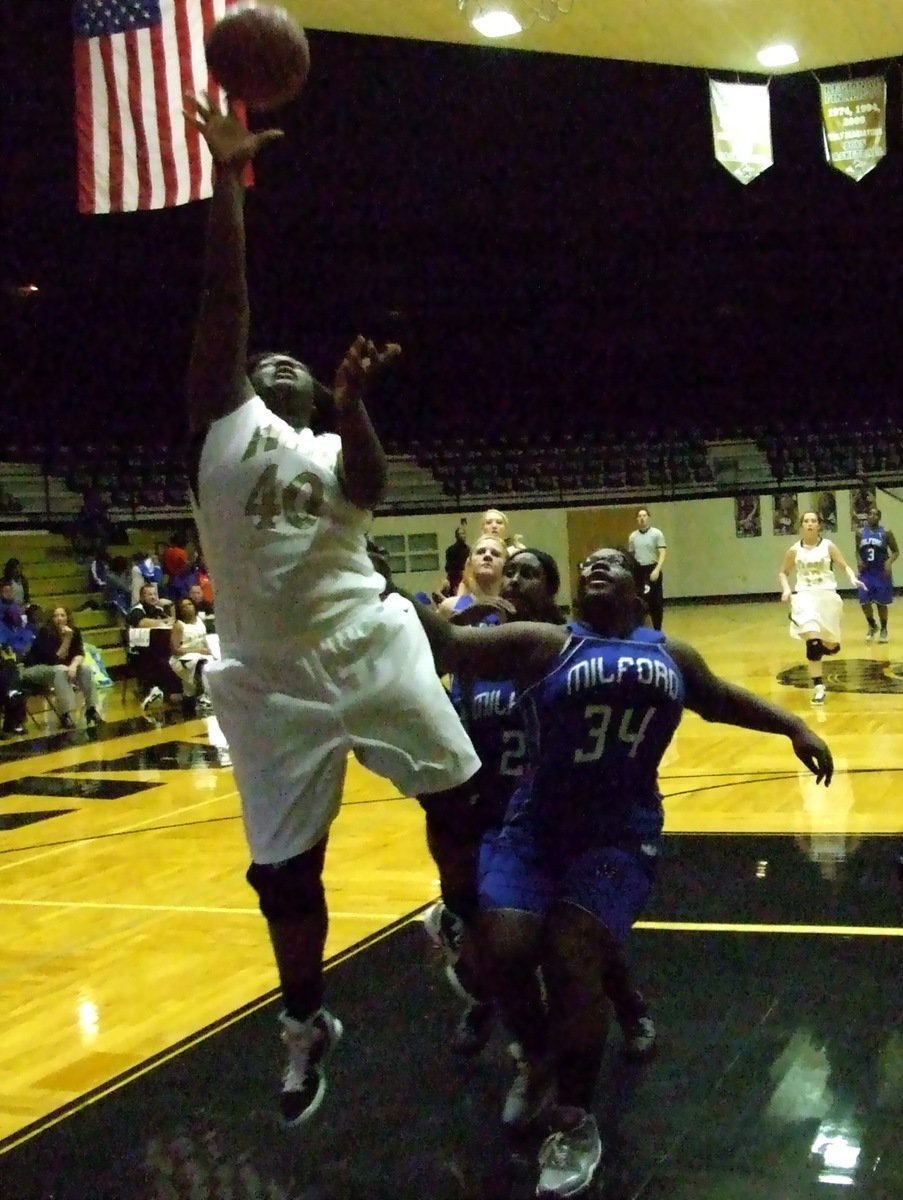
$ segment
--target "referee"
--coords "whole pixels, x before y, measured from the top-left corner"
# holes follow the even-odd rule
[[[649,511],[645,508],[639,508],[636,514],[637,529],[629,535],[629,550],[639,565],[645,580],[645,597],[654,629],[661,630],[663,614],[663,587],[662,570],[667,551],[665,538],[661,530],[651,525]]]

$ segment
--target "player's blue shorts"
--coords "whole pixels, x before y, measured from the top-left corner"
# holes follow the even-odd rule
[[[516,909],[544,917],[555,902],[567,902],[583,908],[603,924],[619,944],[625,940],[645,904],[653,883],[657,849],[657,842],[643,843],[643,848],[628,849],[610,845],[590,847],[557,862],[543,852],[530,831],[507,828],[502,835],[489,833],[482,844],[478,868],[480,904],[483,909]]]
[[[879,573],[861,572],[860,577],[867,587],[867,591],[859,590],[859,603],[874,603],[887,606],[893,602],[893,581],[883,570]]]

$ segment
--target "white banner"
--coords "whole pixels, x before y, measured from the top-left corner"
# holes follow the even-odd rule
[[[709,79],[715,157],[740,183],[747,184],[757,177],[773,163],[769,90],[767,84],[727,83]]]
[[[823,132],[826,159],[832,166],[858,181],[871,171],[886,154],[886,80],[879,76],[820,84]]]

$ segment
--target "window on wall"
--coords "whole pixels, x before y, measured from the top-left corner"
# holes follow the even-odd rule
[[[417,572],[439,572],[439,557],[437,535],[432,533],[404,535],[381,535],[378,540],[380,545],[387,553],[393,575]]]

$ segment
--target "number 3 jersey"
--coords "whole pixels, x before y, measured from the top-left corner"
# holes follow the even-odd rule
[[[641,626],[624,639],[604,638],[577,623],[571,623],[572,636],[553,667],[542,679],[522,690],[517,699],[527,736],[528,774],[513,796],[506,817],[506,828],[528,830],[550,848],[568,852],[594,844],[631,844],[657,838],[663,826],[662,801],[657,779],[659,763],[682,717],[685,687],[679,668],[666,650],[664,634]]]
[[[201,447],[195,511],[203,552],[216,588],[217,628],[225,657],[284,658],[291,644],[320,639],[372,608],[378,611],[383,583],[366,553],[366,529],[371,515],[346,499],[336,475],[341,441],[333,434],[314,435],[310,428],[297,431],[270,410],[257,395],[211,425]]]

